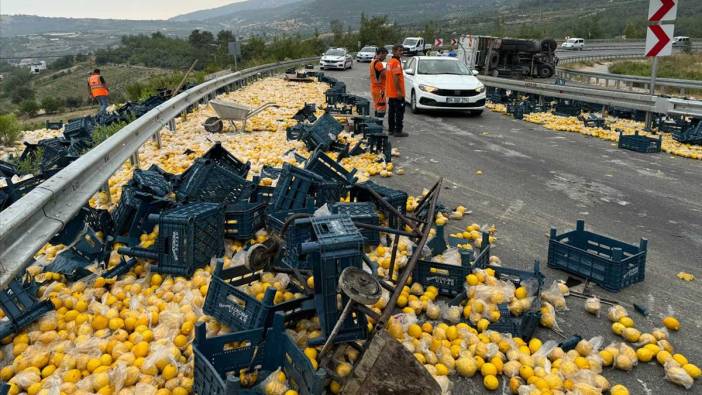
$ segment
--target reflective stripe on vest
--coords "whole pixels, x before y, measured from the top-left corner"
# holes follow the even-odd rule
[[[96,97],[103,96],[109,96],[109,91],[106,86],[102,83],[100,74],[94,74],[89,77],[88,83],[91,91],[92,96]]]

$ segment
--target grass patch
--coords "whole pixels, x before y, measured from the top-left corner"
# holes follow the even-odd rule
[[[0,115],[0,145],[5,146],[11,146],[15,144],[17,140],[21,137],[22,133],[20,125],[16,118],[14,114],[9,114],[5,115]]]
[[[657,76],[663,78],[669,78],[695,80],[702,80],[702,54],[676,54],[676,55],[660,58],[658,65]],[[641,76],[650,76],[651,72],[652,60],[646,60],[644,61],[622,61],[613,63],[609,68],[609,71],[614,74]]]
[[[29,155],[24,159],[17,162],[17,169],[18,173],[22,175],[31,174],[35,174],[35,175],[40,173],[40,165],[43,159],[44,149],[40,147],[33,155]]]
[[[101,125],[95,128],[92,134],[92,139],[94,143],[93,147],[98,145],[109,138],[129,123],[130,122],[119,122],[109,125],[105,126]]]

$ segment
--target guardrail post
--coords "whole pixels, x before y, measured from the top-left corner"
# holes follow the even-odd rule
[[[160,130],[157,130],[152,137],[153,140],[156,144],[159,149],[161,148],[162,144],[160,133]]]
[[[112,204],[112,200],[110,191],[109,187],[109,183],[107,181],[101,186],[100,191],[105,193],[106,194],[108,203]]]
[[[171,131],[176,131],[176,124],[175,119],[171,119],[167,124],[168,129]],[[160,144],[159,145],[160,147]]]
[[[139,169],[139,162],[138,151],[135,151],[130,157],[130,161],[133,167],[137,169]]]

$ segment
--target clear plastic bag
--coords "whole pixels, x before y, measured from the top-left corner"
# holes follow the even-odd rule
[[[562,311],[567,309],[565,298],[561,291],[559,282],[553,281],[552,285],[541,293],[541,299],[549,303],[557,310]]]
[[[555,310],[553,306],[547,302],[543,302],[541,309],[541,316],[540,323],[543,327],[551,329],[560,330],[560,329],[557,323]]]
[[[608,319],[612,322],[617,322],[622,318],[626,316],[628,316],[628,314],[626,310],[623,306],[619,305],[613,305],[615,306],[611,306],[608,310]]]
[[[265,378],[261,384],[265,395],[282,395],[289,389],[285,375],[279,367],[278,369],[272,372],[269,376]]]
[[[584,307],[587,312],[598,317],[600,316],[601,303],[599,298],[597,296],[593,296],[593,297],[586,299]]]
[[[694,379],[688,374],[686,370],[681,367],[677,362],[671,359],[665,363],[664,367],[665,371],[665,378],[670,381],[685,388],[686,389],[690,389],[694,383]]]
[[[445,320],[454,324],[459,322],[461,318],[462,314],[462,308],[459,306],[450,306],[443,302],[439,302],[441,310],[441,317]]]

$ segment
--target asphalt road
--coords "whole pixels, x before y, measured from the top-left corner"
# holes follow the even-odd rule
[[[452,208],[461,203],[473,212],[463,220],[449,223],[452,232],[472,222],[496,225],[498,238],[494,252],[502,259],[503,265],[528,270],[536,258],[540,259],[549,284],[553,279],[567,279],[567,273],[546,268],[549,228],[555,225],[560,233],[574,228],[576,219],[585,219],[587,229],[635,244],[643,237],[649,241],[645,281],[613,295],[594,285],[592,291],[600,296],[647,306],[652,313],[646,318],[629,309],[639,329],[646,332],[658,327],[663,316],[673,312],[682,322],[682,330],[671,335],[672,344],[693,363],[702,364],[702,188],[702,162],[663,154],[642,154],[618,149],[614,143],[573,133],[550,131],[539,126],[487,111],[480,118],[458,113],[411,114],[408,109],[405,119],[405,130],[411,137],[391,141],[402,152],[395,165],[406,170],[406,174],[382,180],[385,184],[417,194],[443,176],[446,189],[441,194],[441,201]],[[637,366],[631,375],[608,368],[603,374],[613,383],[624,383],[633,394],[681,394],[702,391],[698,382],[690,392],[665,381],[663,367],[653,363]],[[567,298],[569,311],[558,315],[558,325],[566,335],[578,334],[586,338],[603,334],[606,343],[622,340],[611,332],[605,304],[600,319],[589,315],[583,310],[583,300]],[[350,93],[369,97],[367,65],[355,63],[353,70],[326,72],[345,82]],[[484,393],[481,381],[475,379],[458,382],[454,393]],[[693,282],[683,282],[674,276],[681,271],[691,272],[699,278]],[[560,339],[553,332],[540,328],[536,335],[542,339]]]

